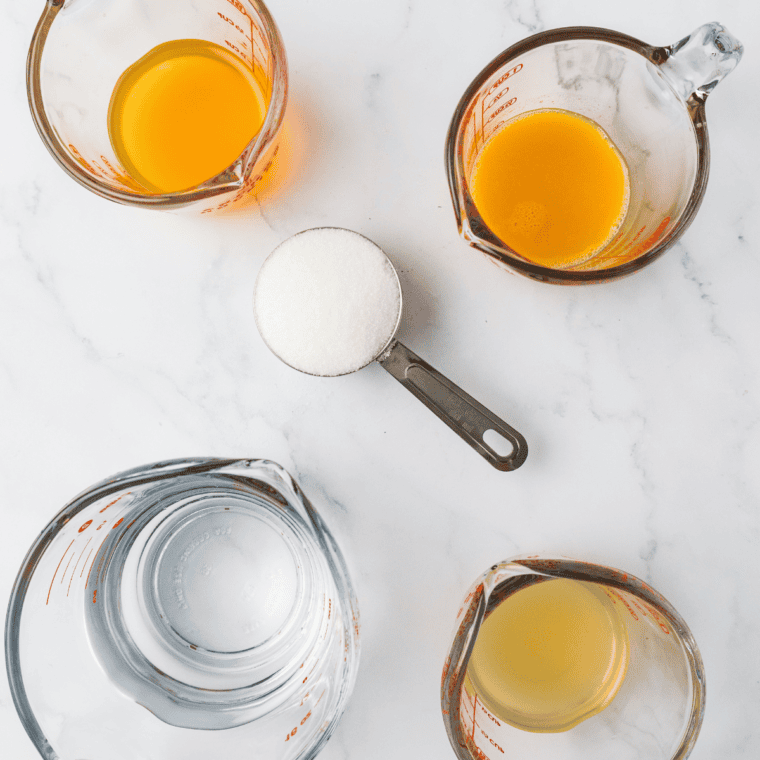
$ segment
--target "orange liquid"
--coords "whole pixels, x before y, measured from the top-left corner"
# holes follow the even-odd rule
[[[110,102],[108,121],[109,136],[116,155],[130,176],[149,192],[166,193],[192,188],[210,179],[230,166],[240,155],[262,126],[266,113],[264,91],[255,74],[240,58],[216,44],[201,40],[176,40],[159,45],[127,69],[118,80]]]
[[[504,243],[527,260],[551,268],[564,268],[586,261],[610,241],[621,224],[627,210],[629,191],[627,167],[619,152],[604,131],[594,122],[568,111],[540,110],[522,115],[507,123],[488,141],[477,159],[470,187],[477,209],[490,230]]]

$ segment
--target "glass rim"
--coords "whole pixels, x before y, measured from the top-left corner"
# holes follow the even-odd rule
[[[202,183],[186,190],[167,193],[132,192],[107,185],[94,177],[72,158],[49,121],[45,109],[41,83],[41,67],[45,44],[58,13],[64,8],[65,0],[47,0],[32,38],[27,59],[26,75],[27,95],[33,122],[42,141],[56,162],[70,177],[95,194],[118,203],[139,207],[166,209],[178,208],[234,190],[243,188],[257,160],[276,137],[282,125],[287,100],[288,78],[286,53],[279,30],[269,10],[261,0],[244,0],[260,15],[273,60],[272,91],[264,123],[238,157],[228,167]],[[243,159],[247,167],[241,179],[231,181],[226,177],[230,168]]]
[[[690,225],[699,209],[706,189],[709,172],[710,155],[704,103],[706,95],[692,94],[686,101],[673,91],[682,102],[689,115],[693,128],[697,158],[696,174],[688,201],[673,229],[654,246],[631,261],[604,269],[575,271],[551,268],[530,262],[522,258],[493,233],[477,211],[466,181],[461,147],[462,127],[479,90],[494,73],[518,57],[539,47],[570,40],[585,40],[602,42],[631,50],[658,66],[665,62],[670,56],[671,47],[655,47],[629,35],[602,27],[573,26],[553,29],[538,33],[518,41],[491,60],[471,82],[461,97],[453,114],[446,137],[444,157],[450,193],[453,203],[458,230],[461,235],[469,224],[463,205],[473,212],[478,222],[493,241],[484,240],[476,232],[477,242],[465,236],[469,244],[507,267],[536,280],[557,284],[575,284],[598,283],[619,278],[636,272],[660,256],[677,241]]]

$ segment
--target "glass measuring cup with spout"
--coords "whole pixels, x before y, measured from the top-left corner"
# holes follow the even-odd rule
[[[285,52],[276,24],[261,0],[203,0],[194,4],[177,0],[47,0],[31,43],[27,68],[27,89],[33,119],[42,140],[58,164],[76,181],[102,197],[128,205],[161,209],[191,208],[200,213],[223,208],[265,187],[276,169],[287,96],[287,70]],[[190,117],[192,102],[200,103],[196,116]],[[120,139],[121,127],[127,132],[127,141]]]
[[[539,760],[606,760],[610,758],[646,757],[650,760],[683,760],[690,754],[702,724],[705,700],[705,679],[701,654],[687,625],[670,603],[649,585],[631,574],[591,563],[534,555],[514,558],[495,565],[472,584],[458,614],[453,641],[442,673],[441,696],[443,717],[451,745],[459,760],[506,760],[529,757]]]
[[[315,509],[286,470],[267,460],[186,459],[163,462],[125,472],[96,484],[69,503],[40,534],[24,561],[13,590],[6,623],[7,668],[14,701],[25,728],[42,758],[204,760],[213,757],[243,760],[254,756],[286,760],[314,757],[334,731],[352,689],[358,665],[359,623],[355,597],[340,549]]]
[[[678,240],[695,217],[706,189],[709,166],[709,148],[705,111],[706,98],[739,61],[744,48],[722,25],[710,22],[671,46],[656,47],[615,31],[589,27],[570,27],[547,31],[522,40],[499,55],[472,82],[458,104],[448,132],[445,155],[449,184],[459,231],[463,238],[502,267],[548,283],[569,284],[606,281],[633,273],[653,261]],[[580,199],[580,185],[571,179],[558,191],[561,205],[544,222],[540,196],[522,198],[525,209],[502,209],[503,220],[478,207],[476,177],[480,158],[492,137],[540,110],[575,115],[601,129],[622,161],[627,178],[627,194],[615,223],[577,256],[562,248],[570,245],[564,232],[569,219],[589,218],[598,212],[593,196],[584,204]],[[534,256],[510,225],[530,236],[556,236],[550,259]],[[503,181],[519,188],[527,177],[504,168]],[[543,186],[557,181],[549,166]],[[578,160],[582,171],[599,162]],[[523,174],[531,174],[531,167],[522,167]]]

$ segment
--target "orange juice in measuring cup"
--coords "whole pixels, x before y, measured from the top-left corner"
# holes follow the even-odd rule
[[[689,629],[673,607],[655,590],[630,574],[588,563],[534,556],[518,558],[495,565],[472,585],[459,613],[454,639],[444,668],[441,693],[444,723],[458,760],[509,760],[528,757],[538,760],[607,760],[611,757],[639,756],[657,760],[686,758],[699,733],[704,707],[704,674],[700,655]]]
[[[280,134],[287,97],[286,55],[275,22],[260,0],[204,0],[193,5],[177,0],[149,0],[149,13],[139,0],[93,0],[86,4],[48,1],[32,41],[28,66],[28,88],[33,117],[42,139],[60,165],[77,181],[103,197],[126,204],[165,209],[190,207],[203,212],[226,207],[252,193],[258,194],[269,184],[282,158]]]
[[[658,48],[609,29],[572,27],[548,31],[520,41],[498,56],[479,74],[461,98],[449,128],[446,147],[446,165],[458,227],[464,239],[504,267],[541,281],[565,284],[606,281],[634,272],[658,257],[682,235],[698,211],[706,186],[710,160],[704,106],[708,94],[739,62],[744,48],[721,24],[705,24],[674,45]]]

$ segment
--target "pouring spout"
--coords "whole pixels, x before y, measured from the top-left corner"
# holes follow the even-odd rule
[[[657,61],[663,74],[676,91],[684,100],[695,99],[703,101],[719,82],[733,70],[741,59],[743,52],[743,45],[723,26],[715,21],[701,26],[689,35],[673,45],[657,50]]]

